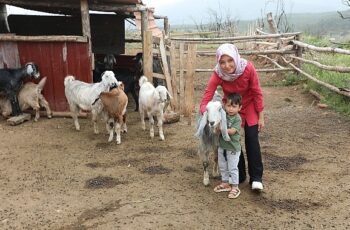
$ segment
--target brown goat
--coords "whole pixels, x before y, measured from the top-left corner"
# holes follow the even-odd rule
[[[32,108],[35,112],[35,116],[34,121],[38,121],[40,114],[40,107],[44,107],[46,109],[47,117],[50,118],[52,117],[52,112],[49,106],[49,104],[44,97],[41,92],[44,87],[47,77],[43,77],[38,84],[32,82],[28,82],[24,84],[22,88],[20,89],[18,97],[20,108],[23,111],[27,109]],[[11,115],[12,111],[11,105],[9,100],[5,97],[1,96],[0,99],[0,111],[4,117],[8,117]]]
[[[106,127],[110,135],[108,141],[110,143],[113,139],[114,132],[116,132],[116,140],[117,144],[121,144],[121,129],[123,132],[127,132],[126,119],[126,109],[128,102],[128,98],[123,89],[123,85],[122,83],[117,87],[108,92],[102,92],[99,97],[104,105],[104,110],[107,112],[108,116]]]

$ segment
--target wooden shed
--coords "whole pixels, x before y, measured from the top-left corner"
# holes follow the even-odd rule
[[[66,75],[74,75],[78,79],[87,82],[92,82],[92,71],[94,67],[94,58],[100,55],[111,53],[118,55],[125,53],[125,18],[134,17],[134,12],[140,12],[144,15],[149,12],[141,0],[20,0],[0,0],[0,68],[12,68],[19,67],[30,61],[36,63],[39,67],[41,75],[48,78],[43,94],[48,100],[53,111],[69,111],[64,93],[64,86],[63,82]],[[6,4],[32,10],[55,14],[47,16],[41,15],[7,15]],[[93,14],[88,10],[95,11],[112,12],[112,14]],[[147,25],[142,30],[146,30]]]

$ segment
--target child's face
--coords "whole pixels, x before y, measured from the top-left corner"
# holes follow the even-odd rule
[[[231,103],[229,100],[225,105],[225,110],[228,115],[233,116],[231,115],[235,115],[241,110],[241,106],[237,104]]]
[[[236,68],[236,66],[233,58],[227,55],[222,55],[219,61],[220,68],[224,71],[224,72],[229,74],[234,73],[234,72]]]

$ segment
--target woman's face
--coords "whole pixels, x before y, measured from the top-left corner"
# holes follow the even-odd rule
[[[227,55],[222,55],[219,61],[220,68],[224,71],[224,72],[229,74],[234,73],[234,72],[236,68],[236,66],[233,58]]]

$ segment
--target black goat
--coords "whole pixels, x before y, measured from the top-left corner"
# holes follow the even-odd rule
[[[143,72],[143,53],[140,52],[135,55],[136,68],[135,75],[136,73],[135,79],[140,79],[140,77],[144,75]],[[153,56],[152,68],[154,73],[164,74],[161,62],[161,59],[155,56]],[[162,85],[164,86],[165,84],[163,79],[155,78],[153,78],[153,84],[156,88],[158,85]],[[167,55],[167,60],[169,66],[170,61],[168,56]]]
[[[25,66],[21,68],[13,69],[0,69],[0,92],[2,93],[10,100],[12,109],[12,116],[16,116],[22,113],[21,109],[20,108],[17,96],[21,87],[23,84],[23,79],[27,76],[29,76],[35,79],[37,79],[40,77],[40,73],[37,65],[33,63],[29,63],[25,64]]]

